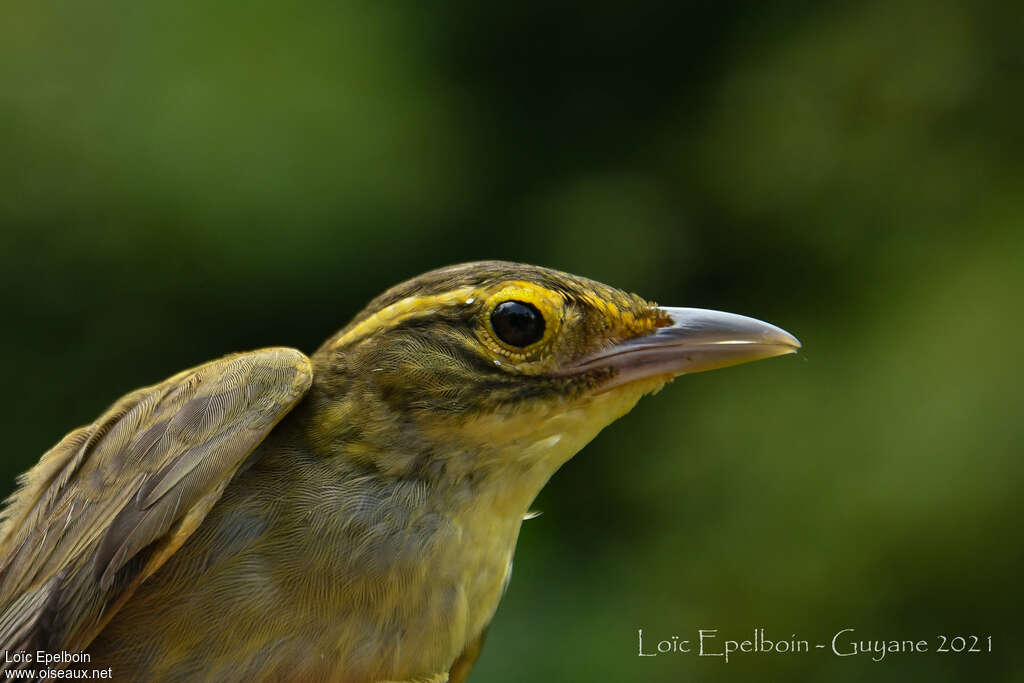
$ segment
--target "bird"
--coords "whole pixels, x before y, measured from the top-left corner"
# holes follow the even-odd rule
[[[339,683],[463,683],[472,669],[508,581],[518,534],[531,503],[554,472],[610,423],[677,376],[795,352],[801,344],[791,333],[752,317],[695,308],[669,308],[593,280],[536,265],[484,260],[435,269],[385,291],[311,355],[283,346],[227,355],[125,395],[92,423],[70,432],[21,477],[0,518],[0,648],[10,653],[69,653],[122,681],[331,681]],[[9,669],[33,667],[23,662],[0,664]]]

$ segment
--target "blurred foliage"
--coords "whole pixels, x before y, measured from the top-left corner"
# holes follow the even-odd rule
[[[682,379],[614,425],[556,476],[536,504],[546,514],[524,526],[514,577],[473,681],[1024,680],[1020,623],[1022,400],[1017,344],[1024,335],[1024,151],[1022,15],[1018,3],[905,0],[851,3],[471,2],[399,3],[69,2],[8,2],[0,10],[0,279],[9,301],[1,343],[7,485],[59,437],[129,390],[226,352],[277,343],[312,350],[383,288],[437,265],[490,257],[539,263],[590,276],[674,305],[720,308],[765,318],[795,332],[806,345],[800,356]],[[722,637],[745,638],[756,627],[821,643],[846,626],[865,638],[897,639],[991,633],[995,653],[836,658],[822,652],[718,658],[636,656],[636,629],[655,639],[718,627]]]

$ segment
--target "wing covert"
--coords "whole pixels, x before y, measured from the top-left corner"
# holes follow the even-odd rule
[[[86,646],[140,583],[174,553],[200,523],[249,454],[305,394],[313,378],[309,358],[293,348],[270,348],[229,356],[177,374],[163,382],[127,394],[90,425],[72,431],[42,457],[38,464],[20,477],[21,487],[9,498],[0,527],[0,649],[80,650]]]

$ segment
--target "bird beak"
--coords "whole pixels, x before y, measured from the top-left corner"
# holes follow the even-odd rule
[[[618,371],[599,391],[604,391],[636,380],[665,375],[673,377],[683,374],[710,370],[796,352],[802,346],[798,339],[781,328],[756,319],[735,314],[704,309],[660,307],[661,311],[672,323],[653,332],[624,341],[581,359],[571,370],[575,373],[603,367],[613,368]]]

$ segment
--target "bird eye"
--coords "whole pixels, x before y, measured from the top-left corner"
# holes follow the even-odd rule
[[[510,300],[501,303],[495,307],[491,315],[491,324],[496,334],[501,341],[515,347],[523,348],[540,340],[543,336],[545,328],[545,320],[536,307],[531,304],[520,301]]]

